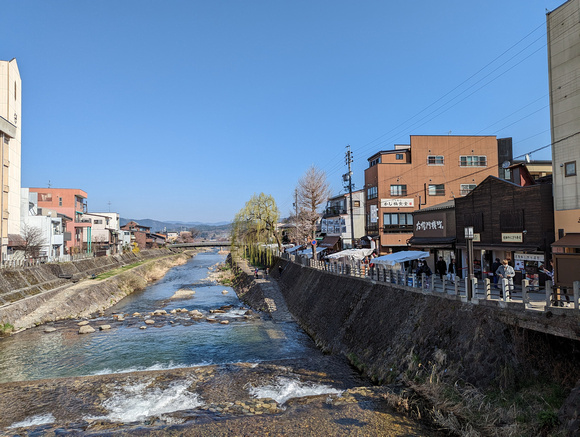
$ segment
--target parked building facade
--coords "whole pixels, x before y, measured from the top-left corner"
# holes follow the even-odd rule
[[[580,0],[570,0],[547,15],[548,62],[549,76],[552,153],[553,170],[555,241],[553,248],[555,274],[554,279],[558,285],[571,287],[573,281],[579,279],[580,263],[580,176],[578,169],[580,162],[580,87],[577,78],[580,74],[580,34],[577,30]]]
[[[0,147],[2,189],[0,197],[0,261],[5,260],[7,256],[9,243],[9,235],[18,236],[20,232],[20,222],[21,216],[20,212],[21,162],[21,124],[22,120],[21,113],[22,108],[21,101],[21,80],[16,59],[8,61],[0,61]]]
[[[413,234],[413,212],[431,206],[467,195],[482,181],[489,175],[505,177],[505,171],[512,158],[512,147],[511,138],[498,139],[494,136],[446,136],[410,136],[410,145],[396,145],[393,150],[379,152],[368,158],[369,166],[365,171],[366,217],[366,233],[376,240],[380,254],[401,250],[407,247]]]

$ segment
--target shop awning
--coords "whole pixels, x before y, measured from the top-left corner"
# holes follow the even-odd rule
[[[373,249],[346,249],[346,250],[328,255],[328,259],[336,259],[345,258],[357,260],[360,260],[370,255],[373,251]]]
[[[393,253],[375,258],[372,261],[373,263],[378,264],[383,264],[391,266],[395,265],[397,263],[402,263],[408,261],[422,259],[429,257],[429,252],[417,251],[402,251]]]
[[[338,242],[340,238],[340,236],[325,236],[324,239],[316,246],[323,248],[333,248]]]
[[[569,233],[564,236],[557,241],[553,243],[552,242],[552,247],[563,247],[576,248],[580,248],[580,233]]]
[[[410,246],[425,247],[449,247],[453,245],[456,241],[456,237],[417,237],[413,236],[409,241]]]

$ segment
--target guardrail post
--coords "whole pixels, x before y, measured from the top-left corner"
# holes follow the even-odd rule
[[[484,280],[485,298],[487,300],[491,299],[491,282],[489,278],[487,278]]]
[[[442,279],[442,292],[445,294],[447,294],[446,287],[446,276],[444,275]]]
[[[524,309],[529,302],[528,291],[529,293],[529,280],[525,279],[523,279],[522,282],[522,298],[524,305]]]
[[[417,288],[417,276],[414,272],[412,275],[412,284],[413,288]]]
[[[578,310],[579,306],[580,288],[580,281],[574,281],[573,286],[573,295],[574,301],[573,306],[575,310]]]
[[[500,299],[501,300],[507,301],[507,279],[505,278],[501,278],[501,284],[500,284],[502,296]]]
[[[422,292],[425,292],[426,287],[425,274],[426,273],[422,273],[421,276],[421,286]]]
[[[459,279],[456,275],[455,277],[454,284],[454,291],[456,296],[458,296],[460,295],[459,286]]]
[[[551,306],[552,302],[552,288],[553,284],[551,280],[547,280],[545,283],[545,299],[546,299],[545,303],[545,307],[548,308]]]

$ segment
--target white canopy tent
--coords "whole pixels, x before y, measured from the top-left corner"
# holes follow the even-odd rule
[[[312,250],[311,248],[307,248],[307,249],[297,252],[296,255],[305,256],[309,257],[307,258],[312,258]],[[327,248],[316,247],[316,251],[317,255],[321,252],[327,250]]]
[[[375,250],[371,249],[348,249],[342,251],[331,254],[326,257],[329,259],[335,259],[346,258],[352,260],[360,260],[369,255]]]
[[[393,253],[375,258],[371,261],[375,264],[381,264],[389,266],[393,266],[398,263],[402,263],[406,261],[409,261],[427,258],[430,256],[429,252],[419,251],[403,251],[399,252]]]

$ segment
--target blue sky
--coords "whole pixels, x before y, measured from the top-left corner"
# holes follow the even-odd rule
[[[244,1],[54,0],[0,1],[3,20],[0,29],[0,60],[17,59],[23,83],[22,146],[22,186],[80,188],[88,193],[89,211],[118,211],[124,218],[212,222],[229,221],[255,192],[273,195],[284,217],[289,214],[297,181],[312,164],[325,171],[335,194],[340,193],[346,144],[354,151],[354,188],[361,188],[368,156],[409,141],[409,135],[489,135],[514,138],[514,157],[550,145],[545,13],[564,2],[547,0],[412,2],[362,1]],[[533,153],[531,159],[551,159],[549,147]]]

